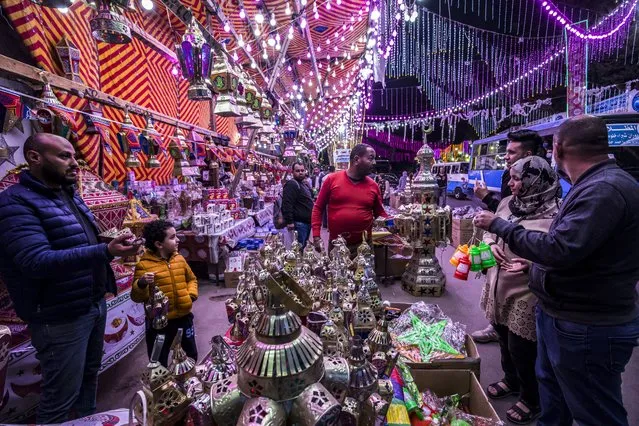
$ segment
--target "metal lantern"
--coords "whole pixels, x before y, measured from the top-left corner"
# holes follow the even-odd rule
[[[211,72],[212,54],[211,46],[205,41],[195,18],[193,16],[180,44],[176,46],[177,55],[180,62],[183,77],[189,81],[189,87],[187,93],[189,100],[209,100],[212,95],[206,84],[206,80]]]
[[[136,136],[137,129],[133,124],[133,123],[126,108],[122,125],[119,132],[116,135],[121,151],[127,154],[127,157],[125,161],[125,166],[128,168],[136,168],[142,166],[136,155],[136,153],[140,151],[140,147],[137,135]]]
[[[233,67],[229,63],[225,54],[219,54],[215,58],[211,75],[211,81],[214,92],[218,95],[216,99],[214,113],[223,117],[237,117],[241,116],[237,103],[236,96],[239,80],[239,75]]]
[[[240,116],[235,119],[236,125],[242,127],[249,127],[255,123],[255,119],[251,111],[249,111],[250,106],[248,104],[245,98],[245,90],[247,86],[248,78],[245,73],[242,73],[238,84],[238,92],[237,103],[238,109]]]
[[[147,114],[146,119],[146,126],[139,138],[140,144],[145,154],[148,155],[148,159],[146,163],[146,167],[151,168],[160,168],[161,164],[157,157],[161,149],[161,135],[155,130],[153,117]]]
[[[168,149],[170,156],[173,158],[174,162],[173,176],[178,177],[183,176],[185,171],[188,170],[189,166],[185,152],[187,149],[186,141],[183,134],[177,125],[173,137],[174,138],[170,141]]]
[[[80,51],[76,45],[64,36],[55,47],[58,58],[62,66],[66,78],[79,83],[84,83],[80,76],[79,66],[81,57]]]
[[[132,40],[131,31],[123,17],[114,11],[114,6],[124,7],[120,1],[114,1],[104,0],[98,2],[98,14],[89,22],[93,37],[99,41],[112,44],[127,44]]]
[[[73,2],[72,0],[32,0],[33,2],[34,3],[44,7],[62,9],[69,8],[72,6]]]

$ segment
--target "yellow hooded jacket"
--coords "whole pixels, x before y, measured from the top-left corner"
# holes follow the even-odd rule
[[[131,298],[134,302],[141,303],[146,302],[149,298],[149,286],[141,289],[138,285],[139,279],[146,273],[155,273],[155,283],[159,288],[169,299],[169,311],[168,316],[169,320],[182,317],[190,313],[192,308],[192,302],[198,298],[198,287],[196,278],[183,256],[175,253],[167,260],[147,250],[136,265],[131,294]]]

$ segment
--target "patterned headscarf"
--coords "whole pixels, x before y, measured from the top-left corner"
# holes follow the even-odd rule
[[[553,215],[560,202],[562,191],[557,173],[552,168],[546,159],[536,156],[531,156],[519,160],[512,165],[510,169],[510,176],[515,175],[521,179],[521,189],[518,195],[512,197],[509,203],[509,207],[512,213],[511,220],[518,221],[527,218],[544,218]]]

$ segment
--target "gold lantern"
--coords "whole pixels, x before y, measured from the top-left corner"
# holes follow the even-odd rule
[[[125,161],[125,166],[128,168],[136,168],[142,166],[135,153],[140,150],[140,147],[138,139],[136,135],[137,129],[133,124],[133,123],[126,108],[122,126],[116,136],[121,149],[123,153],[127,154],[127,157]]]
[[[81,57],[80,51],[76,45],[68,39],[65,34],[55,48],[58,58],[61,64],[66,78],[79,83],[84,83],[80,76],[79,66]]]

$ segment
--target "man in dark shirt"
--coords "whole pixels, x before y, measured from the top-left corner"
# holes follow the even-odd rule
[[[304,164],[300,162],[296,162],[293,166],[293,178],[286,183],[283,190],[282,205],[282,214],[288,230],[293,231],[297,231],[298,242],[304,247],[310,235],[311,223],[311,215],[313,207],[313,198],[311,190],[306,181],[306,169]]]
[[[506,167],[502,175],[500,195],[488,190],[484,182],[476,182],[474,188],[475,195],[486,205],[488,210],[495,213],[502,198],[512,195],[511,189],[508,185],[510,178],[510,166],[520,159],[533,155],[538,152],[544,141],[537,132],[531,130],[523,129],[521,130],[508,133],[508,142],[504,159]],[[498,337],[492,323],[485,328],[474,332],[471,335],[474,341],[481,343],[498,342]],[[497,245],[494,249],[501,252],[501,248]],[[503,251],[501,254],[504,257]]]
[[[92,214],[74,189],[79,171],[74,149],[70,142],[59,136],[41,133],[27,138],[23,150],[30,169],[20,173],[18,183],[0,193],[0,274],[7,287],[18,316],[27,323],[42,371],[42,388],[36,423],[47,424],[65,422],[71,410],[80,417],[92,414],[96,408],[97,378],[102,359],[106,316],[105,292],[116,293],[114,275],[108,262],[115,256],[127,256],[137,253],[138,247],[125,244],[130,235],[118,237],[108,245],[99,242]]]
[[[639,339],[639,310],[636,286],[639,279],[639,268],[637,242],[639,238],[639,184],[608,158],[608,136],[606,124],[599,117],[579,116],[565,121],[555,136],[553,154],[558,167],[563,170],[573,184],[552,224],[548,233],[526,230],[520,225],[497,218],[491,212],[482,212],[474,220],[475,225],[502,237],[514,253],[534,263],[530,271],[530,289],[539,299],[537,314],[538,357],[536,371],[539,382],[542,413],[538,425],[571,425],[574,419],[578,424],[609,425],[628,425],[627,414],[622,402],[621,376]]]

